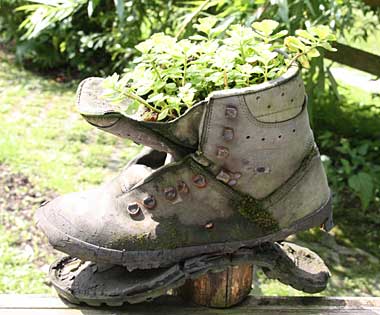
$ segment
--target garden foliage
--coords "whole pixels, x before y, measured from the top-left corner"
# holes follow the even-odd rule
[[[130,114],[134,114],[141,106],[145,108],[144,118],[148,120],[169,120],[180,116],[184,111],[205,98],[213,91],[225,89],[246,87],[278,78],[285,73],[290,66],[298,61],[305,67],[310,67],[309,59],[320,56],[319,47],[334,51],[329,42],[334,41],[335,37],[327,26],[310,27],[309,30],[296,30],[296,36],[286,36],[288,32],[284,30],[276,32],[279,23],[273,20],[264,20],[260,22],[254,22],[251,27],[246,27],[239,24],[232,25],[226,29],[216,24],[218,19],[213,16],[199,19],[199,23],[194,26],[199,32],[187,39],[177,40],[177,38],[161,33],[156,34],[135,47],[142,53],[134,62],[134,66],[130,69],[119,79],[118,74],[111,77],[105,82],[109,92],[106,96],[113,101],[119,103],[127,99],[132,100],[124,103],[123,110]]]
[[[179,33],[187,37],[195,32],[192,21],[195,17],[212,15],[216,16],[220,24],[226,26],[239,23],[249,26],[256,20],[275,19],[280,23],[280,29],[287,29],[291,35],[298,29],[317,24],[329,25],[334,32],[340,36],[354,25],[354,9],[360,9],[367,13],[370,9],[360,0],[347,1],[335,0],[263,0],[253,1],[231,0],[152,0],[146,1],[126,0],[0,0],[0,37],[8,43],[11,39],[15,44],[19,61],[40,68],[64,68],[78,72],[82,75],[97,74],[103,75],[122,70],[130,65],[130,61],[137,52],[134,48],[136,44],[158,32],[163,32],[173,36]],[[376,22],[365,21],[362,25],[355,25],[356,37],[365,37],[376,26]]]

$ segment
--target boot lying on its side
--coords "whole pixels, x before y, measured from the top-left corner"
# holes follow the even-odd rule
[[[159,141],[175,143],[175,160],[156,169],[137,164],[128,168],[112,181],[88,192],[71,194],[58,198],[41,208],[37,215],[39,224],[55,248],[85,260],[123,265],[130,269],[145,269],[169,266],[187,258],[210,253],[224,254],[234,252],[242,247],[252,247],[261,243],[281,240],[291,234],[322,224],[328,230],[332,223],[330,192],[325,174],[309,123],[303,84],[297,69],[291,68],[283,77],[249,88],[213,92],[208,99],[198,105],[195,110],[202,110],[202,120],[196,124],[189,118],[189,130],[196,127],[199,134],[195,151],[182,157],[176,152],[189,150],[188,141],[183,139],[187,134],[192,140],[193,131],[187,133],[181,128],[180,139],[175,126],[163,137],[153,127],[148,134],[144,130],[139,133],[139,142],[153,145],[151,135]],[[128,128],[131,119],[118,114],[117,120],[106,130],[117,133],[114,128]],[[186,124],[191,110],[177,120]],[[79,104],[90,98],[79,95]],[[141,122],[135,121],[135,126],[140,126]],[[176,122],[163,123],[168,126]]]

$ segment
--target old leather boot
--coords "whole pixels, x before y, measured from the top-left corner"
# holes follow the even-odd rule
[[[39,224],[55,247],[73,256],[92,261],[124,265],[130,269],[140,268],[144,269],[167,266],[190,257],[208,253],[231,253],[242,247],[251,247],[263,242],[280,240],[293,233],[324,224],[328,230],[332,222],[331,216],[330,192],[317,148],[309,124],[303,85],[297,69],[292,68],[282,78],[249,88],[213,92],[203,106],[203,117],[200,123],[198,151],[154,170],[150,169],[132,174],[133,168],[128,169],[113,181],[89,192],[73,194],[56,199],[39,210],[38,216]]]

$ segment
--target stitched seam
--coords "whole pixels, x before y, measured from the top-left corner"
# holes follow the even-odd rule
[[[256,118],[260,117],[264,117],[284,112],[291,110],[291,109],[300,108],[300,107],[301,106],[293,106],[282,110],[277,110],[279,111],[272,112],[265,114],[255,116]],[[272,122],[268,122],[266,123],[270,123]],[[297,116],[300,112],[296,115]],[[301,112],[302,110],[301,108]],[[301,107],[302,108],[302,106]]]
[[[204,120],[203,133],[201,140],[200,145],[201,150],[203,151],[203,146],[207,143],[211,126],[211,119],[213,111],[214,101],[212,100],[210,100],[210,102],[206,104],[208,108],[206,108],[206,116]]]
[[[302,110],[296,116],[285,121],[279,122],[268,123],[262,122],[256,119],[251,112],[247,104],[244,96],[241,96],[238,98],[242,98],[242,102],[246,106],[242,106],[242,108],[250,122],[257,126],[265,128],[276,128],[279,126],[285,126],[289,125],[294,122],[296,122],[302,119],[304,119],[305,113],[306,110],[307,112],[307,97],[305,96]]]

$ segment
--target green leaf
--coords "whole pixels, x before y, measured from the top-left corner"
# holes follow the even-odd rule
[[[277,13],[281,19],[286,25],[288,27],[290,27],[289,18],[289,6],[288,0],[271,0],[270,2],[271,6],[275,6],[276,5],[278,6],[278,10]]]
[[[311,34],[307,31],[305,30],[296,30],[295,34],[300,37],[310,40],[310,41],[315,42],[316,40],[316,38]]]
[[[269,37],[274,31],[278,26],[280,24],[276,21],[267,19],[260,22],[256,22],[252,23],[252,27],[261,34],[266,37]]]
[[[301,55],[297,60],[301,63],[302,67],[307,68],[307,69],[310,68],[310,63],[308,59],[305,55]]]
[[[168,116],[169,112],[169,108],[165,108],[161,113],[159,113],[157,120],[159,121],[163,120]]]
[[[127,105],[125,109],[125,113],[128,115],[132,115],[136,113],[139,108],[139,107],[141,104],[137,101],[133,100],[135,101],[132,101]]]
[[[195,24],[194,27],[199,31],[204,33],[208,35],[210,34],[211,30],[217,22],[219,20],[214,16],[208,16],[210,17],[202,18],[201,18],[198,20],[199,24]]]
[[[357,174],[350,177],[348,181],[349,186],[359,197],[361,201],[362,207],[365,209],[367,209],[372,200],[374,196],[374,186],[373,179],[369,174],[364,172],[361,172]]]
[[[190,36],[189,39],[197,41],[202,41],[207,40],[207,37],[197,34],[196,35]]]
[[[287,30],[283,30],[275,34],[270,37],[270,41],[273,41],[285,36],[289,33],[288,32]]]
[[[114,2],[118,17],[120,21],[123,21],[124,19],[124,0],[114,0]]]
[[[367,153],[369,148],[369,144],[368,143],[364,143],[358,147],[358,153],[361,155],[365,156]]]
[[[88,16],[91,17],[92,17],[94,11],[98,5],[100,1],[101,0],[89,0],[87,8]]]
[[[325,43],[321,43],[321,46],[325,49],[332,52],[336,52],[337,50],[337,49],[332,47],[331,44],[330,44],[326,42]]]
[[[147,102],[152,103],[156,103],[164,101],[166,97],[165,96],[163,93],[160,93],[149,97],[147,100]]]
[[[331,37],[332,33],[330,28],[328,26],[324,25],[320,25],[312,27],[309,30],[311,34],[318,36],[321,40],[331,38],[332,41],[333,39],[334,41],[335,37]]]
[[[304,51],[306,48],[306,47],[301,41],[301,40],[294,36],[287,36],[284,41],[284,45],[292,52]]]
[[[310,58],[319,57],[320,55],[319,51],[315,48],[311,50],[307,53],[307,57]]]
[[[259,55],[259,60],[265,64],[266,65],[267,65],[274,59],[278,56],[278,54],[277,52],[273,52],[268,50],[258,51]]]
[[[344,173],[348,175],[351,174],[352,170],[351,166],[348,160],[344,159],[340,159],[340,163],[341,162],[343,167]]]

